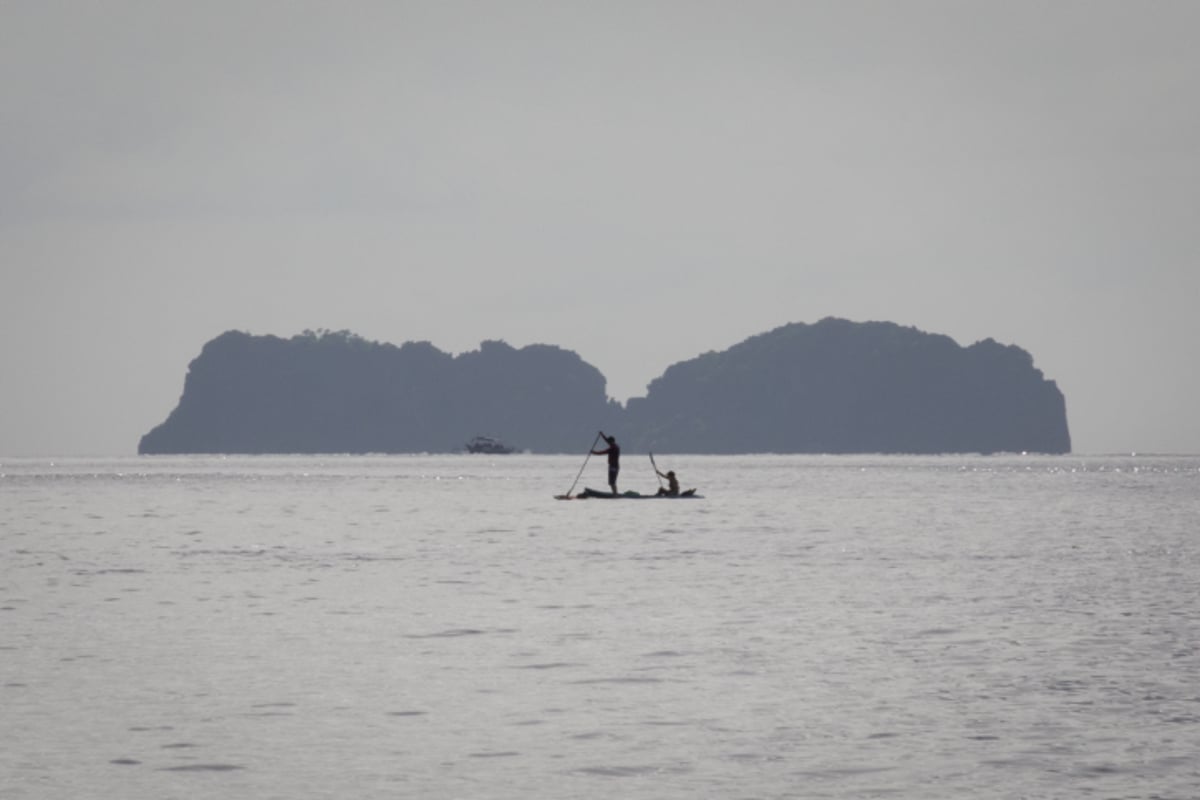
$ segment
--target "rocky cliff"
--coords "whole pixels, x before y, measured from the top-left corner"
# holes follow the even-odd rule
[[[665,452],[816,452],[821,453],[1070,452],[1064,397],[1053,381],[1046,380],[1026,351],[988,339],[963,348],[949,338],[886,322],[859,323],[830,318],[811,325],[796,323],[756,336],[720,353],[711,353],[674,365],[649,385],[647,397],[631,400],[626,413],[628,426],[635,434],[634,447]]]
[[[190,366],[178,407],[139,442],[139,453],[217,453],[450,452],[474,434],[489,434],[533,452],[579,452],[597,427],[616,433],[626,451],[745,453],[751,452],[912,453],[1019,451],[1061,453],[1071,450],[1064,399],[1054,382],[1044,378],[1026,351],[987,340],[963,348],[949,338],[883,322],[858,323],[830,318],[811,325],[796,323],[756,336],[719,353],[711,352],[672,366],[625,408],[606,398],[604,375],[573,352],[543,344],[515,349],[502,342],[484,342],[479,350],[453,357],[424,342],[398,346],[369,342],[346,332],[307,333],[288,339],[229,331],[208,343]]]
[[[144,436],[139,445],[139,453],[289,453],[448,452],[462,449],[464,442],[475,434],[498,434],[514,446],[549,452],[578,451],[589,426],[612,421],[621,407],[605,397],[606,378],[576,355],[556,347],[537,345],[516,349],[502,342],[484,342],[479,350],[453,357],[424,342],[394,345],[369,342],[345,332],[305,334],[288,339],[230,331],[209,342],[189,367],[182,398],[167,420]]]

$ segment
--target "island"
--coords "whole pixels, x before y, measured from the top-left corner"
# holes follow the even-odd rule
[[[1071,451],[1064,396],[1053,381],[1045,379],[1026,350],[987,339],[963,348],[948,336],[931,334],[888,322],[857,323],[831,317],[814,324],[793,323],[750,338],[722,352],[711,352],[672,366],[649,385],[647,396],[630,400],[624,414],[640,448],[666,453],[981,453],[1012,452],[1064,453]]]
[[[607,396],[604,374],[575,353],[545,343],[515,348],[501,341],[484,341],[477,350],[453,356],[424,341],[397,345],[368,341],[347,331],[308,331],[288,339],[230,330],[207,343],[189,366],[178,406],[139,441],[140,454],[221,453],[375,453],[462,452],[464,438],[484,430],[533,453],[578,453],[597,428],[617,433],[624,450],[684,453],[1070,453],[1065,400],[1054,381],[1046,379],[1025,350],[986,339],[963,348],[951,338],[892,323],[827,318],[813,324],[793,323],[669,367],[647,387],[646,395],[621,404]]]

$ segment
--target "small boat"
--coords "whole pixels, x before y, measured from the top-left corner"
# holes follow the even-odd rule
[[[471,453],[494,454],[509,454],[514,453],[516,449],[495,438],[486,436],[474,436],[465,446],[467,452]]]
[[[574,495],[557,495],[556,499],[564,500],[569,499],[586,499],[590,498],[615,500],[630,499],[702,499],[702,496],[696,494],[696,489],[688,489],[675,496],[662,494],[642,494],[631,490],[615,495],[610,491],[600,491],[589,488],[585,488],[581,493]]]

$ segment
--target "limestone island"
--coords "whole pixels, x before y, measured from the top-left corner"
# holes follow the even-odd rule
[[[1070,444],[1064,397],[1054,381],[1046,379],[1025,350],[986,339],[964,348],[950,338],[887,322],[855,322],[828,317],[814,324],[792,323],[748,339],[721,352],[710,352],[671,366],[648,386],[646,395],[621,404],[607,397],[605,376],[573,352],[542,343],[516,349],[501,341],[484,341],[478,350],[453,356],[424,341],[396,345],[367,341],[347,331],[308,331],[288,339],[229,331],[208,342],[189,366],[181,399],[167,419],[140,438],[139,454],[228,453],[377,453],[460,452],[470,435],[486,431],[533,453],[579,453],[597,428],[617,434],[625,451],[675,453],[1068,453]]]

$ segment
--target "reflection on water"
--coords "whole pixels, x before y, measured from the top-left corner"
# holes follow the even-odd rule
[[[561,457],[147,458],[3,461],[0,476],[0,795],[7,797],[632,797],[841,797],[1194,796],[1200,783],[1200,592],[1197,588],[1200,458],[1037,457],[658,457],[707,496],[689,503],[554,502],[577,473],[579,460]],[[640,488],[635,459],[627,454],[622,483],[652,492],[655,478],[647,463]]]

